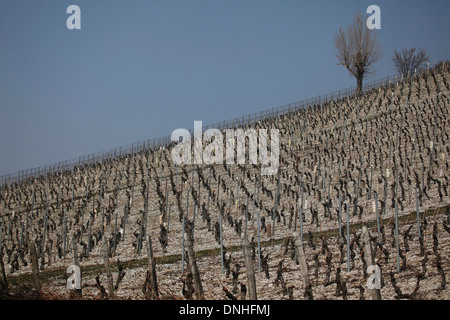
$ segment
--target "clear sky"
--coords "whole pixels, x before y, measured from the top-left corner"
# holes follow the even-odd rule
[[[246,0],[126,0],[38,0],[0,0],[0,175],[66,160],[147,139],[171,134],[176,128],[192,128],[194,120],[202,120],[205,125],[226,120],[356,85],[355,81],[344,67],[337,65],[333,37],[340,26],[346,27],[359,10],[367,18],[366,8],[373,3],[381,8],[381,30],[377,31],[384,54],[368,81],[382,78],[395,73],[391,59],[394,50],[413,47],[426,49],[432,64],[450,58],[450,1],[354,0],[350,1]],[[66,27],[67,7],[73,4],[81,8],[81,30],[70,30]]]

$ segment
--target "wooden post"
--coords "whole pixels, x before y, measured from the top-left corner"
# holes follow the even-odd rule
[[[258,256],[258,271],[261,272],[261,248],[260,229],[260,209],[258,206],[257,213],[257,236]],[[259,194],[261,182],[261,174],[259,174],[257,190],[257,198],[256,203],[259,203]]]
[[[394,193],[395,209],[395,235],[396,239],[397,259],[397,272],[401,271],[400,270],[400,265],[399,267],[400,261],[400,256],[399,237],[399,228],[398,223],[399,225],[398,214],[398,203],[397,199],[398,191],[398,167],[396,164],[395,181],[395,189]]]
[[[88,258],[91,250],[92,233],[92,225],[93,221],[92,216],[89,221],[89,228],[88,241],[87,252],[87,256]]]
[[[398,203],[395,199],[395,231],[396,243],[397,257],[396,262],[397,268],[397,272],[401,271],[400,270],[400,266],[399,268],[400,262],[400,254],[399,239],[398,220]]]
[[[381,240],[380,220],[380,217],[378,209],[378,195],[375,191],[374,195],[375,211],[377,222],[377,229],[378,239]]]
[[[277,184],[276,195],[275,195],[273,211],[272,215],[273,233],[274,236],[275,234],[275,218],[278,207],[278,201],[280,190],[280,170],[278,170],[277,179]]]
[[[222,217],[224,209],[223,200],[221,200],[221,209],[219,215],[219,225],[220,237],[221,255],[221,270],[223,274],[224,272],[224,264],[223,247],[223,240],[222,223]]]
[[[170,216],[171,208],[171,204],[169,204],[168,207],[167,222],[167,233],[169,236],[170,224]]]
[[[185,253],[185,216],[183,213],[182,222],[182,263],[181,261],[182,269],[182,273],[184,273],[184,269]]]
[[[74,265],[79,266],[78,258],[77,247],[77,243],[75,237],[73,237],[72,240],[73,257],[74,259]]]
[[[107,283],[109,296],[112,297],[114,296],[114,292],[113,279],[110,266],[109,260],[108,243],[105,236],[104,245],[104,250],[103,254],[105,270],[107,278]]]
[[[300,195],[299,202],[300,200],[299,209],[299,214],[300,232],[300,240],[302,244],[303,242],[303,202],[303,184],[302,180],[303,176],[303,172],[300,177],[300,181],[299,186],[300,190]]]
[[[231,211],[231,188],[229,188],[229,180],[230,170],[228,165],[227,168],[227,180],[226,189],[229,190],[229,194],[228,209],[230,213]],[[220,192],[220,179],[217,180],[219,181],[218,188],[218,195]]]
[[[0,250],[2,250],[3,246],[3,236],[2,238],[3,233],[4,217],[4,215],[1,216],[0,233]],[[5,205],[6,207],[6,202]]]
[[[364,253],[366,262],[368,266],[371,266],[376,265],[375,262],[371,244],[370,241],[370,235],[369,231],[366,226],[363,226],[362,231],[362,238],[364,245]],[[372,288],[372,299],[375,300],[381,300],[381,293],[380,289],[378,289],[374,288],[373,290]],[[378,284],[379,283],[379,279],[377,279]]]
[[[117,226],[118,212],[119,211],[115,210],[116,211],[115,218],[114,234],[113,243],[113,256],[115,256],[116,248],[117,246],[116,242],[117,234]],[[140,252],[141,245],[142,241],[142,237],[141,235],[140,241],[139,252]]]
[[[122,235],[124,241],[125,237],[126,224],[128,220],[128,212],[131,208],[131,206],[125,205],[124,206],[124,221]]]
[[[419,204],[417,190],[417,186],[415,189],[416,206],[417,222],[418,229],[418,233],[419,239],[421,236],[421,230],[420,221]]]
[[[253,266],[252,256],[248,239],[246,236],[244,236],[242,242],[243,253],[245,261],[247,278],[247,284],[249,295],[249,299],[252,300],[257,300],[256,281]]]
[[[3,261],[3,250],[1,246],[1,241],[0,244],[0,294],[7,293],[8,291],[8,283],[7,281],[6,274]]]
[[[157,296],[159,296],[157,281],[156,272],[156,267],[155,269],[156,263],[153,256],[152,242],[149,234],[148,239],[147,245],[148,263],[148,270],[147,279],[149,280],[150,284],[150,288],[152,291],[152,295]]]
[[[39,278],[39,273],[38,260],[36,251],[36,247],[34,241],[30,241],[29,248],[30,246],[30,254],[31,264],[33,276],[33,284],[35,287],[37,291],[41,292],[41,286]]]
[[[149,199],[149,192],[150,182],[149,178],[147,178],[146,189],[146,193],[144,201],[144,211],[142,215],[141,221],[140,232],[139,238],[137,246],[137,254],[140,255],[142,247],[143,241],[145,241],[146,228],[147,224],[147,219],[149,207],[148,203]]]
[[[437,102],[436,100],[435,109],[435,115],[434,119],[435,119],[433,126],[433,140],[431,141],[431,145],[429,157],[429,170],[431,169],[433,156],[434,154],[436,138],[436,132],[437,114]]]
[[[350,233],[349,226],[350,222],[349,213],[349,204],[348,202],[346,206],[347,212],[347,219],[346,223],[347,227],[347,240],[346,238],[347,244],[347,269],[349,273],[350,271]]]
[[[191,228],[187,228],[186,237],[187,248],[187,252],[189,259],[191,272],[193,277],[195,291],[196,293],[197,299],[201,299],[203,295],[203,288],[201,283],[200,274],[197,266],[196,259],[193,247],[192,231]]]
[[[245,228],[244,232],[246,237],[247,237],[248,225],[248,216],[249,200],[249,195],[247,195],[247,200],[245,214]]]
[[[81,237],[82,237],[84,232],[83,228],[84,220],[84,215],[88,205],[89,197],[89,191],[90,193],[89,186],[89,179],[87,179],[87,185],[86,190],[87,188],[86,195],[85,201],[86,205],[87,206],[83,207],[81,214]],[[116,198],[117,200],[117,197]]]
[[[237,177],[236,191],[234,196],[235,204],[235,210],[239,209],[238,208],[239,198],[240,182],[239,177]]]
[[[74,265],[78,267],[79,267],[79,263],[77,249],[77,243],[75,237],[72,238],[72,243],[74,259]],[[81,283],[81,278],[80,281],[80,289],[75,289],[76,294],[80,296],[80,298],[82,294]]]
[[[208,185],[210,189],[211,187],[211,164],[209,167],[209,174]],[[211,193],[212,192],[208,191],[207,209],[208,213],[209,211],[209,207],[211,195]]]
[[[41,267],[43,268],[44,267],[45,259],[45,241],[47,230],[48,219],[49,211],[48,188],[48,183],[45,197],[46,199],[46,209],[44,219],[44,228],[43,232],[42,249],[42,263]],[[50,256],[49,259],[50,261]]]
[[[67,230],[67,219],[65,215],[65,209],[63,209],[63,255],[65,259],[66,252],[66,248]]]
[[[309,292],[308,296],[311,301],[313,298],[311,289],[311,285],[309,277],[309,272],[307,263],[303,248],[303,244],[299,236],[298,232],[293,232],[293,236],[296,255],[297,260],[300,265],[303,281],[304,286],[305,288],[305,292]]]
[[[342,228],[341,223],[342,221],[341,216],[342,206],[341,195],[339,192],[338,200],[339,204],[338,211],[338,220],[339,236],[339,240],[343,239],[342,238]]]
[[[101,230],[101,234],[103,238],[104,236],[104,217],[105,219],[104,214],[104,209],[102,206],[102,215]]]
[[[170,178],[166,177],[166,183],[165,190],[166,188],[165,203],[165,210],[164,219],[166,220],[168,219],[167,215],[168,217],[168,210],[169,206],[168,195],[169,195],[168,190],[168,179]]]
[[[362,174],[362,170],[363,169],[359,168],[359,172],[357,184],[356,191],[356,195],[355,204],[354,209],[355,207],[355,214],[358,210],[358,207],[359,197],[360,183]],[[360,163],[361,165],[361,160]]]

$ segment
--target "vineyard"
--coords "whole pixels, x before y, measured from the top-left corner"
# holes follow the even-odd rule
[[[45,175],[27,177],[12,183],[5,183],[0,190],[0,270],[0,291],[8,298],[35,296],[80,299],[300,299],[448,299],[450,295],[448,282],[450,266],[450,199],[448,191],[450,115],[450,75],[448,66],[444,65],[413,77],[354,95],[290,111],[242,125],[242,129],[278,129],[280,133],[280,167],[276,175],[261,176],[261,165],[246,164],[242,165],[173,165],[170,153],[173,143],[153,149],[148,148]],[[73,264],[81,268],[81,289],[68,290],[66,269]],[[380,271],[380,289],[369,288],[368,281],[372,275],[368,267],[376,265]]]

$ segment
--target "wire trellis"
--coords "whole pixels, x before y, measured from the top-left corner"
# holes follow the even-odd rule
[[[91,154],[84,155],[79,157],[47,165],[6,174],[0,177],[0,181],[1,185],[17,183],[30,178],[38,178],[73,170],[76,167],[82,167],[96,164],[122,157],[128,157],[141,152],[152,151],[162,148],[166,148],[173,144],[171,140],[171,135],[167,135],[159,137],[137,142],[103,151]],[[305,108],[316,106],[334,101],[335,102],[345,98],[350,98],[358,94],[355,86],[345,89],[291,103],[285,105],[264,110],[263,111],[224,121],[202,126],[203,131],[213,128],[221,130],[240,127],[251,126],[262,120],[281,116]],[[362,92],[367,92],[391,85],[396,85],[404,80],[411,81],[417,78],[432,72],[434,68],[426,67],[415,72],[415,74],[404,79],[403,76],[393,75],[384,78],[371,81],[367,83],[363,86]],[[449,67],[443,63],[442,68]],[[194,129],[190,129],[191,135]]]

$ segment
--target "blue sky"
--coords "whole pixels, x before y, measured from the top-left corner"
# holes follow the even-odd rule
[[[194,120],[202,120],[205,125],[226,120],[356,85],[355,81],[344,67],[337,65],[333,37],[340,26],[346,27],[359,10],[367,18],[366,8],[373,3],[381,8],[381,30],[377,31],[384,54],[368,81],[385,77],[395,73],[391,59],[394,49],[414,47],[426,49],[432,64],[450,57],[450,40],[449,1],[349,1],[187,0],[183,1],[99,0],[44,1],[2,0],[0,6],[0,175],[66,160],[147,139],[171,134],[176,128],[192,128]],[[81,8],[81,30],[67,30],[67,7],[74,4]]]

